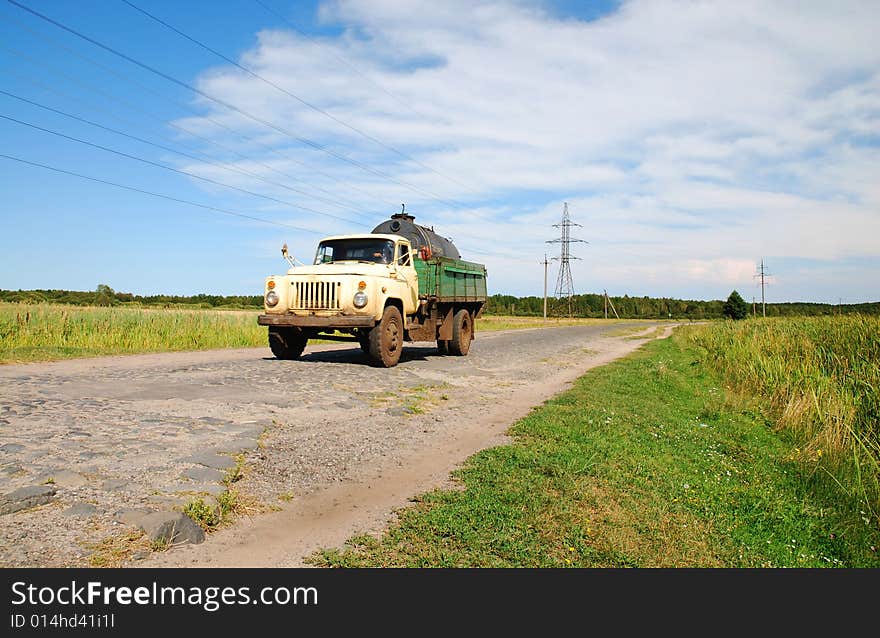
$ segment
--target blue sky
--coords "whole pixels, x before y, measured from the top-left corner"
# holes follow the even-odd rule
[[[406,203],[409,213],[455,242],[465,258],[487,264],[491,293],[541,295],[544,257],[558,252],[553,240],[565,201],[576,226],[572,268],[575,291],[722,300],[735,288],[747,299],[761,296],[755,274],[762,258],[771,274],[767,301],[863,302],[880,300],[880,53],[875,44],[880,17],[874,2],[688,2],[668,0],[625,2],[401,2],[393,0],[170,2],[162,0],[15,0],[98,45],[4,0],[0,7],[0,153],[58,171],[0,158],[0,289],[93,289],[100,283],[138,294],[260,294],[264,276],[285,270],[279,247],[286,242],[301,261],[310,261],[320,235],[368,231]],[[147,16],[139,8],[214,50],[220,57]],[[551,294],[558,261],[550,269]]]

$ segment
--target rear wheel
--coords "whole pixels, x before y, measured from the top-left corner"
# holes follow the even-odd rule
[[[402,351],[404,334],[402,317],[398,308],[392,305],[385,308],[381,321],[369,332],[369,354],[374,365],[385,367],[394,367],[398,362]]]
[[[461,356],[467,355],[473,335],[473,325],[472,320],[468,311],[464,309],[457,311],[453,319],[453,337],[449,344],[449,350],[451,354]]]
[[[302,354],[306,346],[308,339],[299,329],[294,328],[270,326],[268,330],[268,336],[269,346],[274,356],[279,359],[296,359]]]

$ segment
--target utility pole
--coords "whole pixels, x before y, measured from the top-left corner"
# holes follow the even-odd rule
[[[544,265],[544,289],[543,318],[545,322],[547,319],[547,285],[548,267],[549,261],[545,252],[545,257],[543,262],[539,262]]]
[[[620,320],[620,318],[609,297],[607,293],[607,290],[603,290],[605,298],[605,318],[607,318],[607,308],[609,304],[610,304],[616,318]]]
[[[762,307],[762,316],[766,318],[766,311],[765,294],[764,290],[765,286],[765,278],[769,276],[765,269],[763,258],[760,263],[760,268],[758,273],[753,277],[760,277],[761,285]]]
[[[765,271],[763,262],[763,258],[761,261],[761,268],[760,272],[761,280],[762,307],[762,316],[766,317],[765,291]]]
[[[546,241],[546,243],[560,243],[560,256],[551,259],[561,261],[554,295],[557,299],[565,295],[568,300],[568,316],[572,317],[572,297],[574,293],[574,286],[570,268],[570,260],[579,258],[571,256],[570,251],[571,242],[589,243],[583,240],[570,238],[570,229],[573,225],[578,227],[582,225],[571,222],[569,215],[567,201],[564,205],[562,221],[552,226],[562,229],[560,238]]]

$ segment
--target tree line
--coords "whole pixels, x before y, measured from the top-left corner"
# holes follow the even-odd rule
[[[232,296],[207,294],[203,293],[189,296],[173,295],[136,295],[131,293],[115,291],[110,287],[102,283],[93,291],[43,290],[0,290],[0,301],[26,303],[54,303],[85,306],[125,306],[210,308],[239,309],[258,309],[263,307],[263,295],[244,295]]]
[[[190,296],[174,295],[139,295],[116,291],[102,283],[93,291],[45,290],[0,290],[0,301],[26,303],[55,303],[85,306],[126,306],[240,309],[259,309],[263,307],[263,295],[218,295],[202,293]],[[610,318],[614,316],[613,308],[621,318],[664,319],[715,319],[724,317],[725,300],[689,300],[622,295],[611,296],[607,311]],[[805,302],[767,303],[766,316],[803,316],[858,313],[880,315],[880,302],[840,305]],[[543,317],[544,298],[535,296],[518,297],[510,295],[496,294],[489,297],[484,312],[493,315]],[[605,317],[605,297],[601,294],[582,294],[571,297],[571,317]],[[548,298],[548,317],[569,316],[568,299]],[[761,305],[746,304],[748,314],[762,315]]]
[[[609,296],[610,302],[607,308],[607,317],[614,317],[614,309],[621,318],[661,319],[665,318],[698,320],[703,319],[716,319],[725,317],[725,300],[685,300],[672,298],[634,297],[624,296]],[[880,315],[880,302],[853,304],[830,304],[806,302],[766,303],[766,316],[805,316],[839,314],[865,314]],[[484,313],[496,315],[543,316],[544,298],[535,296],[520,297],[497,294],[489,297]],[[584,294],[571,296],[571,317],[605,317],[605,295],[599,294]],[[548,298],[548,317],[570,316],[568,298],[562,299]],[[762,308],[759,302],[755,305],[747,304],[747,313],[762,316]]]

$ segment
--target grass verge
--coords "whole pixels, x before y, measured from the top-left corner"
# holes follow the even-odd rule
[[[715,369],[702,362],[700,348],[684,336],[675,335],[669,339],[651,342],[631,356],[587,373],[570,390],[549,401],[513,426],[514,444],[486,450],[470,458],[455,475],[464,490],[438,490],[419,496],[382,537],[358,536],[342,549],[328,549],[310,556],[310,564],[333,567],[790,567],[880,567],[880,531],[877,520],[863,513],[860,502],[810,489],[817,461],[793,455],[798,443],[784,431],[775,431],[764,416],[725,389]]]

